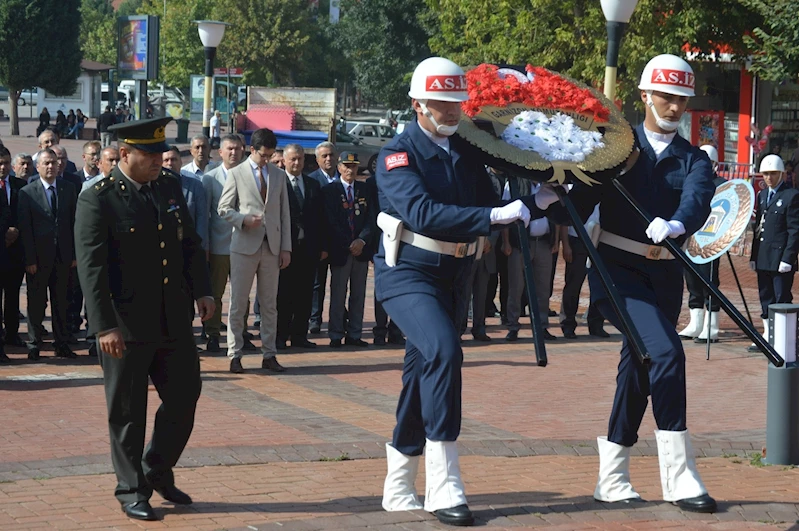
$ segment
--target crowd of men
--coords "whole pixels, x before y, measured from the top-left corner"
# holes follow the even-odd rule
[[[278,148],[274,133],[265,129],[254,133],[248,148],[241,135],[229,134],[220,138],[217,161],[212,161],[210,140],[200,133],[190,140],[191,161],[184,165],[176,146],[163,154],[162,165],[179,178],[188,209],[207,256],[214,298],[219,309],[228,281],[231,285],[231,308],[224,342],[220,311],[203,325],[202,338],[207,353],[220,353],[225,342],[233,373],[242,371],[242,354],[258,350],[248,329],[248,316],[253,305],[254,327],[260,331],[262,367],[278,372],[285,370],[275,356],[280,349],[318,347],[307,336],[322,334],[322,312],[327,298],[329,314],[327,332],[330,348],[369,346],[362,338],[368,268],[381,233],[375,222],[379,209],[375,179],[360,174],[357,153],[338,153],[334,144],[325,141],[314,148],[317,170],[305,173],[306,151],[297,143]],[[3,342],[0,346],[0,362],[9,361],[3,346],[27,347],[29,360],[40,359],[44,339],[51,334],[42,323],[49,303],[53,344],[56,357],[72,358],[84,322],[83,297],[76,272],[73,237],[77,194],[109,177],[119,160],[118,147],[91,140],[83,145],[81,166],[72,163],[56,132],[48,128],[38,137],[38,152],[12,154],[0,146],[0,182],[6,194],[2,226],[7,245],[0,260],[3,271]],[[486,332],[486,317],[499,317],[508,330],[506,341],[517,341],[525,300],[516,229],[505,230],[487,241],[482,259],[474,263],[472,337],[478,341],[491,341]],[[536,284],[543,316],[552,316],[545,293],[550,296],[559,249],[568,265],[560,320],[564,338],[574,338],[579,295],[585,276],[584,267],[573,267],[573,257],[584,262],[565,226],[557,226],[543,218],[537,234],[531,236]],[[375,299],[374,345],[404,345],[404,336]],[[20,290],[27,278],[28,337],[20,336]],[[277,263],[243,261],[264,241],[277,258]],[[262,176],[265,183],[262,207],[240,215],[245,198],[260,200]],[[498,195],[509,186],[500,171],[489,171]],[[588,330],[592,336],[608,337],[595,318]],[[92,334],[86,334],[90,356],[97,357],[97,343]],[[265,232],[253,240],[251,227],[262,226]],[[498,287],[500,291],[499,309],[493,304]],[[248,300],[255,280],[257,298]],[[240,182],[228,177],[242,173]],[[545,338],[556,339],[548,330]]]

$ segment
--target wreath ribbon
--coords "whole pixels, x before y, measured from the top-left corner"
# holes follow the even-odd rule
[[[587,184],[601,184],[600,182],[590,177],[581,170],[576,164],[566,161],[550,161],[553,169],[553,175],[549,182],[557,182],[563,185],[566,181],[566,170],[571,171],[577,179]]]

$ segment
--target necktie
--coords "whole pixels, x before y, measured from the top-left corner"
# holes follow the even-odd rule
[[[770,204],[773,198],[774,194],[774,190],[769,190],[769,192],[767,200],[767,205]]]
[[[152,188],[148,185],[144,185],[140,188],[140,192],[144,199],[147,204],[152,208],[153,212],[156,217],[158,216],[158,211],[156,202],[154,197]]]
[[[303,206],[304,202],[304,196],[302,192],[298,182],[300,178],[295,178],[290,182],[292,182],[292,186],[295,193],[299,202],[301,207]]]
[[[348,220],[349,226],[351,233],[352,238],[354,239],[355,224],[354,203],[352,188],[352,185],[347,187],[347,199],[349,207],[349,213]]]
[[[50,206],[54,216],[57,216],[57,198],[54,185],[50,185],[48,188],[49,196],[49,200]]]
[[[6,184],[5,179],[0,179],[0,190],[5,190]]]
[[[264,180],[263,172],[262,168],[258,167],[257,170],[260,180],[260,195],[263,202],[266,203],[267,191],[267,184],[265,178]]]

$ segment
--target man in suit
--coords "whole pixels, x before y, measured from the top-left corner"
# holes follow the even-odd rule
[[[20,181],[10,177],[11,163],[11,155],[7,148],[0,144],[0,233],[4,234],[5,240],[4,244],[0,244],[0,292],[4,300],[4,306],[0,304],[0,320],[5,326],[5,333],[0,335],[0,364],[9,361],[4,349],[4,343],[10,343],[15,337],[17,342],[11,344],[19,344],[20,340],[17,333],[19,324],[18,314],[19,308],[19,291],[21,283],[21,276],[18,271],[16,256],[21,248],[14,209],[11,205],[15,206],[20,188],[25,185]]]
[[[171,146],[170,149],[162,154],[162,166],[179,175],[184,197],[188,207],[188,213],[191,217],[195,225],[195,229],[202,241],[202,246],[205,251],[208,251],[208,207],[207,198],[202,183],[198,177],[187,172],[180,168],[181,157],[180,156],[180,150],[175,146]]]
[[[797,269],[797,254],[799,250],[799,192],[784,182],[785,168],[783,161],[778,155],[768,155],[761,161],[760,171],[768,188],[759,192],[755,211],[754,234],[750,267],[757,272],[759,294],[764,330],[764,336],[768,339],[768,307],[773,303],[792,303],[792,287],[795,273]]]
[[[337,155],[335,146],[332,142],[326,141],[317,145],[315,152],[318,169],[308,175],[310,177],[316,179],[322,189],[329,184],[338,181],[339,177],[337,166]],[[318,264],[314,282],[311,315],[309,325],[311,334],[320,333],[329,265],[329,259],[321,259]]]
[[[275,372],[286,371],[276,359],[277,295],[280,270],[290,266],[292,248],[290,211],[285,172],[268,162],[277,145],[277,139],[271,130],[265,128],[254,131],[251,138],[250,155],[246,161],[230,170],[219,201],[218,214],[233,225],[230,253],[230,304],[227,337],[231,373],[243,373],[241,360],[248,299],[253,281],[257,278],[257,293],[261,303],[262,368]]]
[[[84,163],[78,175],[83,183],[97,176],[100,172],[99,164],[101,156],[102,147],[99,141],[89,141],[84,144],[83,149],[83,161]]]
[[[51,129],[47,129],[41,133],[38,138],[39,144],[39,150],[47,149],[47,148],[51,149],[60,144],[60,138],[57,132]],[[60,160],[63,165],[59,172],[59,176],[65,171],[71,174],[77,173],[77,168],[75,164],[67,159],[65,158]],[[33,162],[37,163],[38,152],[33,155]]]
[[[331,268],[331,291],[329,311],[329,334],[331,348],[340,348],[343,340],[346,345],[364,347],[369,345],[361,339],[368,264],[374,252],[373,245],[368,245],[375,231],[376,219],[376,209],[366,184],[355,180],[359,163],[357,153],[344,151],[339,157],[338,169],[341,179],[322,188],[326,220],[327,236],[322,249],[327,251]],[[344,327],[344,316],[348,285],[350,291],[346,334]]]
[[[218,311],[205,324],[208,339],[206,351],[212,353],[220,352],[222,299],[230,274],[230,253],[233,225],[219,216],[218,209],[219,201],[229,172],[241,163],[244,151],[244,144],[238,135],[229,134],[222,138],[219,151],[222,163],[202,176],[202,182],[208,201],[209,227],[209,261],[212,291]],[[249,339],[245,339],[243,350],[257,350]]]
[[[321,251],[324,224],[323,204],[321,200],[321,188],[316,180],[302,174],[304,162],[304,149],[297,144],[288,144],[283,151],[291,218],[292,258],[290,265],[280,272],[277,302],[278,315],[277,328],[277,349],[286,348],[286,341],[290,339],[292,347],[305,347],[313,348],[317,345],[307,339],[308,326],[311,310],[314,278],[319,260],[328,256]]]
[[[192,155],[192,161],[181,168],[180,174],[186,174],[197,179],[201,179],[204,173],[214,168],[217,164],[210,161],[210,143],[208,137],[202,134],[198,134],[191,138],[190,151]]]
[[[118,148],[111,146],[102,149],[100,157],[99,167],[99,171],[98,175],[84,182],[80,191],[83,191],[94,186],[97,182],[110,176],[112,171],[117,165],[119,161],[119,152]]]
[[[165,141],[165,127],[171,117],[121,123],[108,129],[119,137],[120,164],[111,175],[80,195],[75,234],[80,278],[86,294],[90,332],[98,336],[108,413],[112,460],[118,481],[115,493],[127,517],[143,520],[158,519],[149,502],[153,490],[174,504],[191,504],[191,497],[176,487],[173,470],[191,434],[201,387],[199,360],[191,331],[192,294],[196,298],[197,310],[205,321],[214,311],[204,253],[187,209],[178,178],[161,168],[161,153],[169,148]],[[149,377],[163,402],[156,413],[152,439],[146,451],[144,447]]]
[[[27,183],[28,178],[35,172],[35,166],[31,156],[26,153],[19,153],[13,157],[13,176],[24,183]]]
[[[39,152],[37,167],[40,180],[31,182],[21,189],[18,206],[18,217],[20,236],[23,243],[27,276],[27,288],[29,323],[28,360],[39,360],[42,343],[42,326],[49,288],[55,351],[56,357],[73,358],[77,356],[69,349],[66,317],[68,285],[70,270],[76,266],[73,235],[75,220],[77,189],[65,179],[56,179],[59,163],[56,155],[50,148]]]

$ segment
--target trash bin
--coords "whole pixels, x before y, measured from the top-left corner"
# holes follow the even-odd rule
[[[176,120],[177,126],[177,136],[175,141],[179,143],[188,143],[188,130],[190,121],[186,119],[181,118]]]

